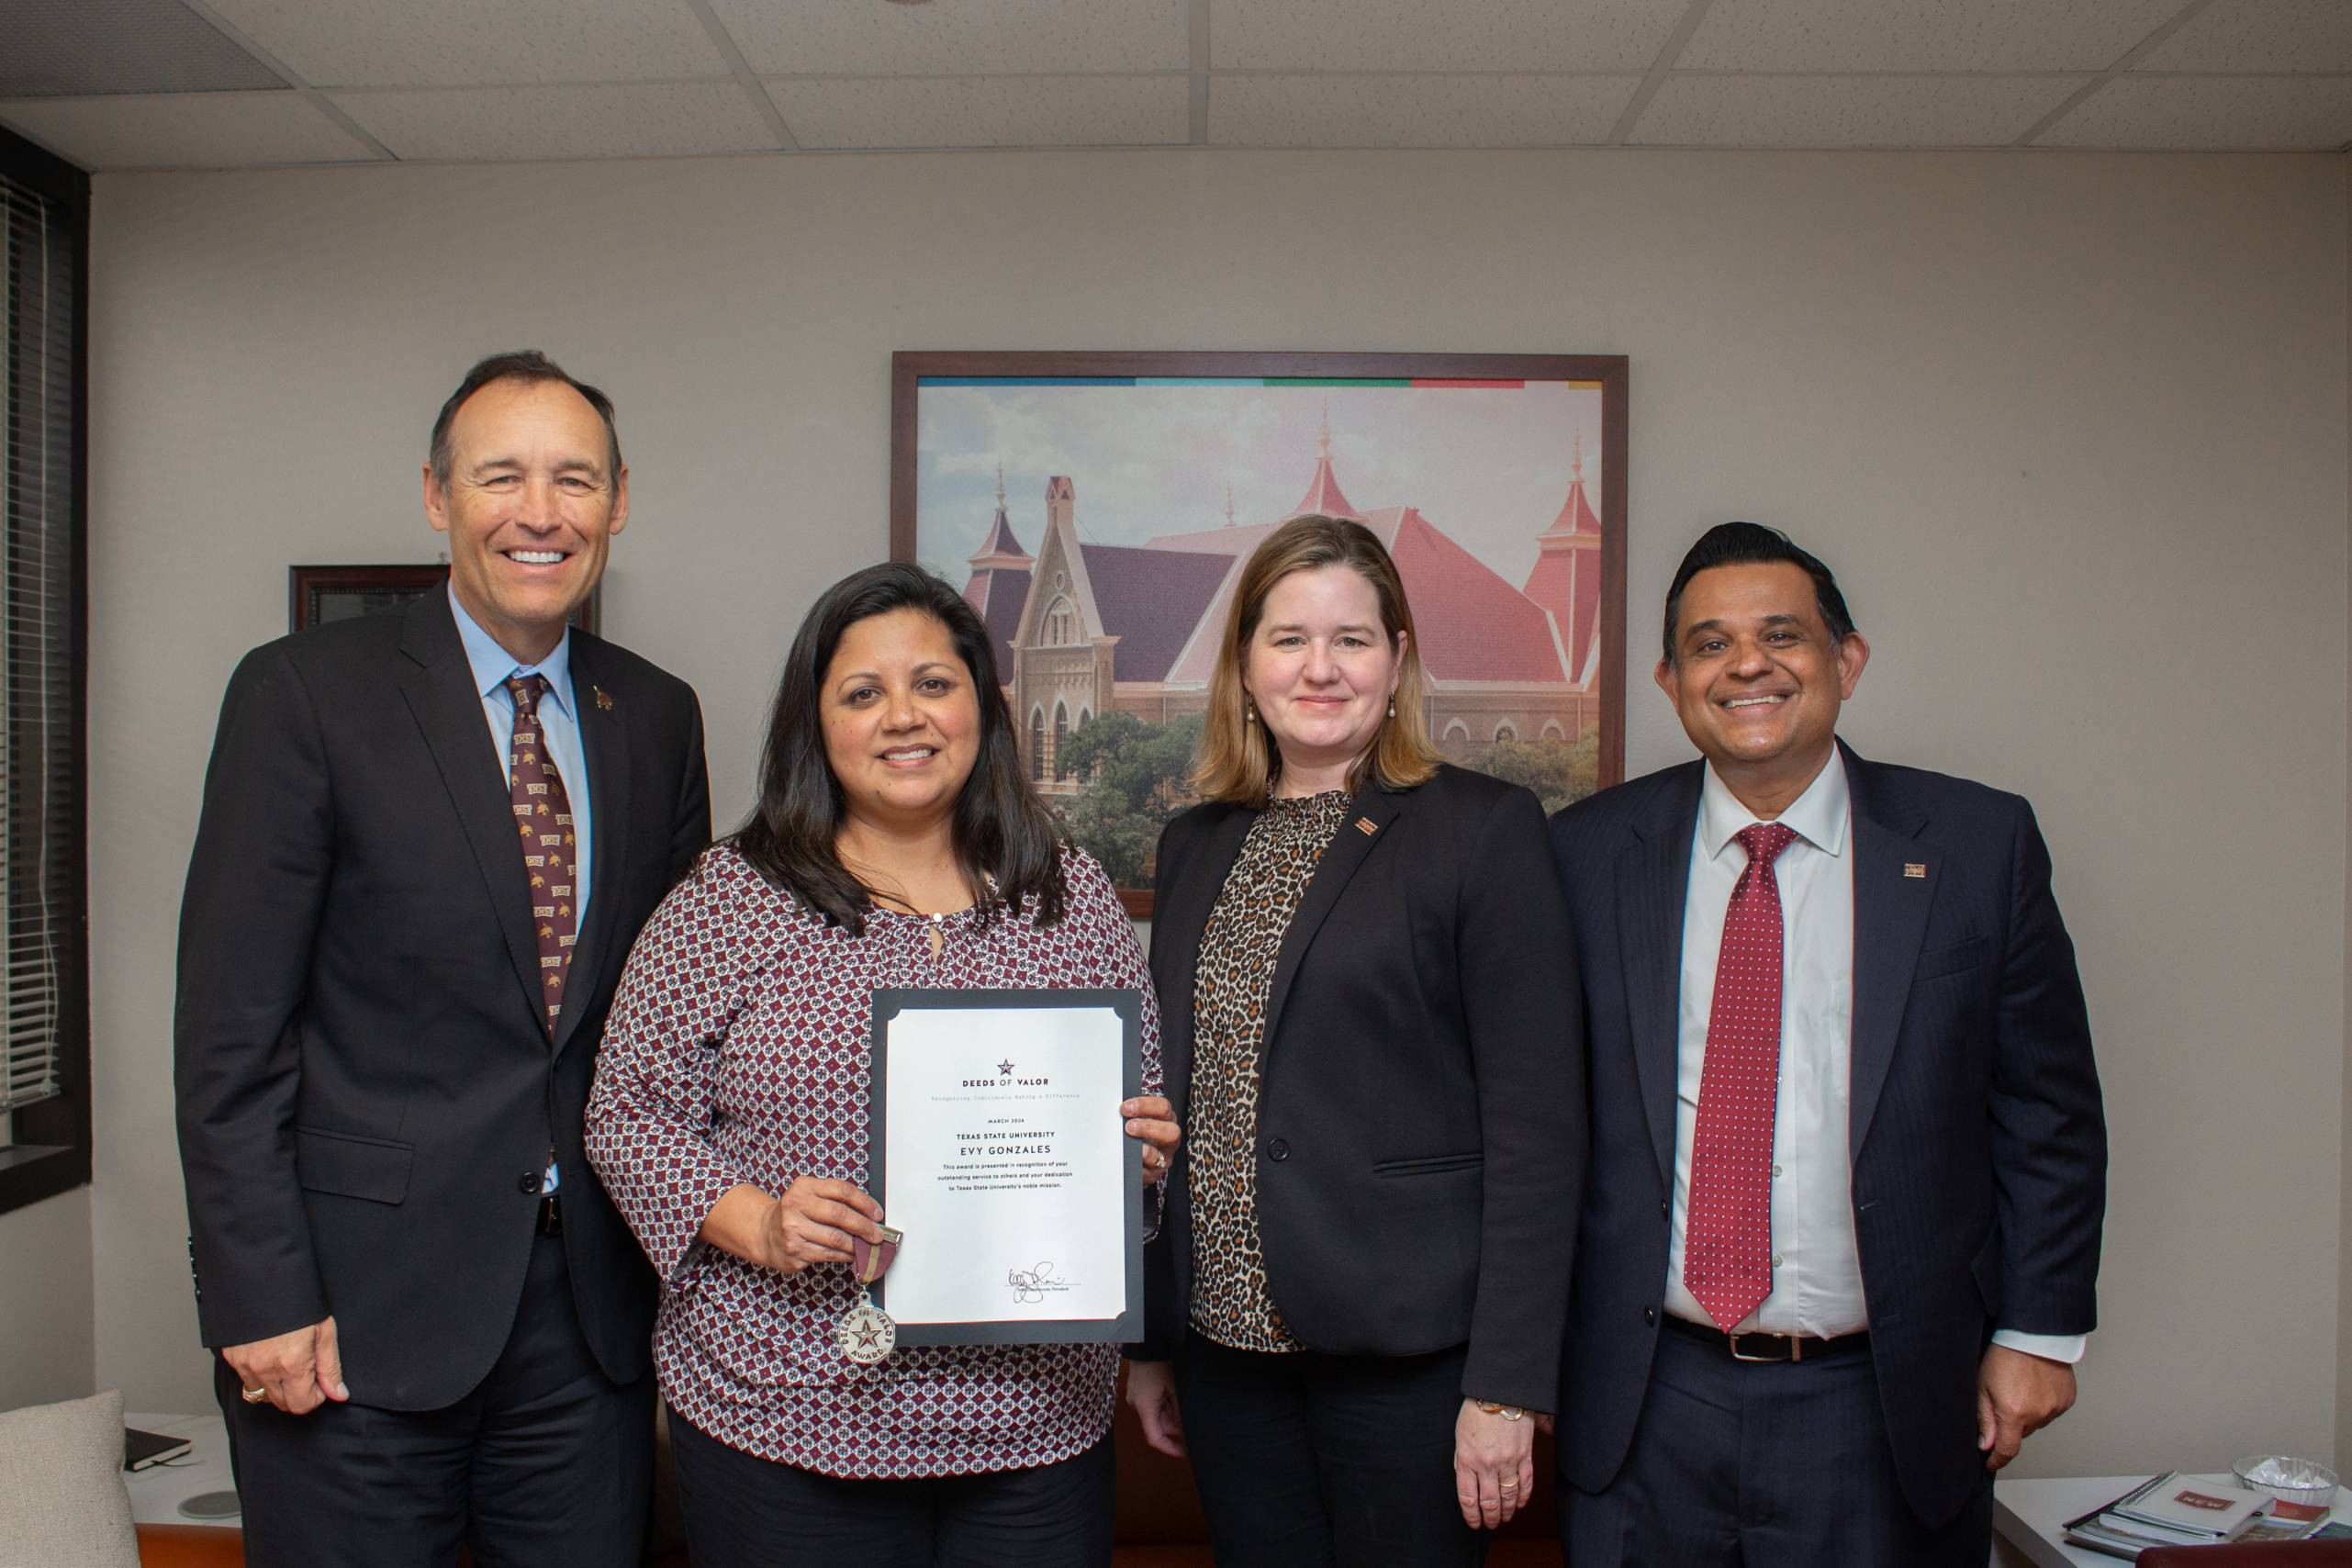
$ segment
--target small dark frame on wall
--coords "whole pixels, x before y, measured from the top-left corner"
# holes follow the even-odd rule
[[[1130,914],[1148,918],[1159,827],[1193,800],[1186,778],[1235,579],[1252,547],[1287,518],[1316,512],[1363,521],[1392,553],[1412,601],[1428,681],[1423,722],[1448,760],[1530,786],[1550,811],[1623,778],[1629,360],[1618,355],[960,351],[893,354],[890,554],[938,570],[964,592],[989,628],[1025,770],[1112,877]]]
[[[442,562],[416,565],[294,566],[289,568],[289,629],[297,632],[331,622],[398,610],[427,593],[439,590],[448,578],[449,566]],[[592,634],[599,631],[600,584],[571,615],[570,624]]]

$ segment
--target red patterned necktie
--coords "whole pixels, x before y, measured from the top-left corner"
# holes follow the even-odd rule
[[[543,676],[533,675],[507,680],[515,709],[510,760],[510,795],[530,887],[547,1029],[552,1036],[562,1007],[564,984],[577,931],[575,888],[576,844],[570,806],[565,787],[544,744],[535,705],[547,686]]]
[[[1771,1294],[1771,1193],[1782,1014],[1784,931],[1782,908],[1773,864],[1798,834],[1785,825],[1753,824],[1736,834],[1749,857],[1727,907],[1702,1070],[1686,1225],[1684,1282],[1718,1326],[1729,1331]]]

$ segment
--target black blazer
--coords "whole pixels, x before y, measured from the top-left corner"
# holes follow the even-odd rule
[[[1585,1127],[1577,991],[1564,905],[1545,864],[1542,811],[1530,790],[1447,766],[1415,790],[1363,791],[1322,857],[1279,950],[1261,1048],[1257,1158],[1258,1216],[1270,1289],[1291,1332],[1312,1350],[1397,1357],[1468,1345],[1464,1394],[1545,1411],[1552,1407]],[[1159,841],[1151,965],[1160,1001],[1166,1082],[1180,1122],[1186,1118],[1193,1052],[1194,973],[1204,929],[1257,811],[1212,802],[1175,817]],[[1164,1360],[1185,1330],[1190,1297],[1189,1164],[1180,1147],[1160,1234],[1147,1253],[1148,1336],[1137,1357]]]
[[[2106,1136],[2087,1015],[2070,942],[2051,893],[2049,856],[2024,800],[1948,776],[1867,762],[1845,751],[1854,824],[1854,933],[1850,1128],[1854,1216],[1876,1375],[1899,1477],[1910,1506],[1932,1527],[1952,1518],[1982,1479],[1974,1401],[1978,1363],[1994,1327],[2061,1336],[2091,1330],[2103,1209]],[[1593,1149],[1577,1243],[1558,1452],[1566,1475],[1587,1493],[1607,1486],[1624,1462],[1642,1406],[1666,1292],[1674,1142],[1681,934],[1703,765],[1694,761],[1610,790],[1558,813],[1551,827],[1585,983]]]
[[[507,1340],[532,1244],[539,1178],[552,1145],[561,1167],[566,1257],[579,1318],[604,1372],[622,1382],[644,1373],[655,1297],[653,1275],[581,1152],[582,1114],[612,989],[638,928],[710,833],[700,708],[689,687],[629,653],[576,629],[569,655],[593,810],[593,886],[552,1049],[542,1018],[535,939],[505,776],[445,595],[431,594],[401,612],[341,622],[261,646],[241,661],[224,700],[182,911],[175,1043],[178,1120],[205,1344],[247,1343],[334,1316],[353,1398],[393,1409],[451,1405],[481,1381]]]

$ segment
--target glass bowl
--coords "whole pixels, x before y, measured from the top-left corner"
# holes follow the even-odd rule
[[[2238,1481],[2251,1490],[2287,1502],[2309,1505],[2325,1508],[2333,1506],[2339,1479],[2334,1471],[2311,1460],[2279,1455],[2255,1455],[2238,1459],[2232,1467]]]

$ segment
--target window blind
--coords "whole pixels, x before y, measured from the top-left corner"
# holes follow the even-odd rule
[[[74,667],[77,644],[75,386],[80,217],[53,195],[0,171],[0,267],[7,292],[0,327],[0,439],[5,439],[5,479],[0,481],[0,896],[5,902],[5,933],[0,935],[0,1046],[6,1048],[0,1110],[16,1110],[68,1093],[79,1054],[68,1052],[68,989],[74,981],[81,917],[80,795]]]

